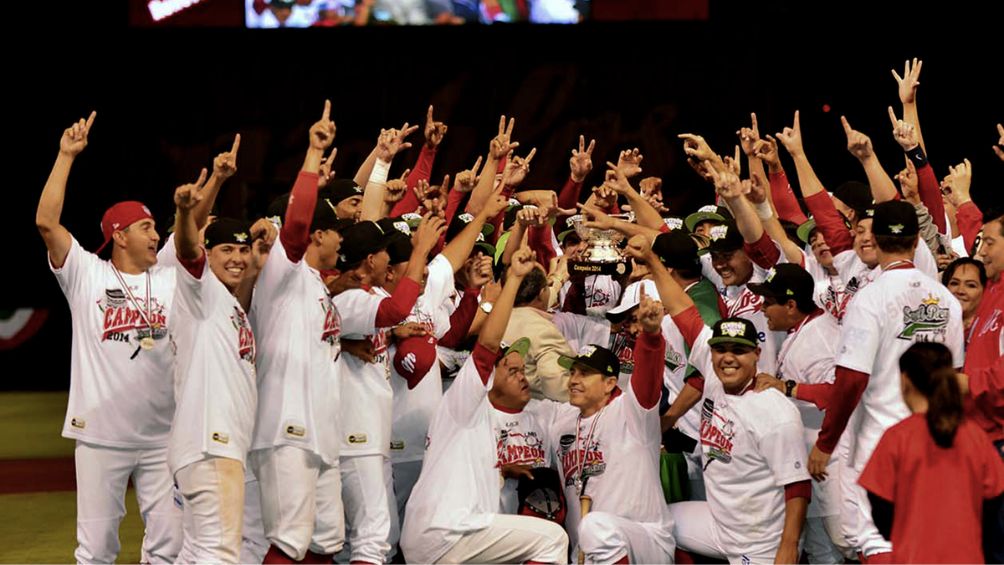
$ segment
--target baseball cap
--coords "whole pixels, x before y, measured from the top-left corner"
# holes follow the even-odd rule
[[[406,379],[409,390],[414,389],[425,376],[437,361],[436,340],[433,336],[412,336],[397,342],[396,351],[392,361],[394,367],[398,374]]]
[[[687,233],[681,230],[673,230],[666,233],[659,234],[655,239],[652,245],[652,251],[666,267],[675,269],[699,266],[697,243]]]
[[[797,229],[797,236],[803,243],[808,244],[811,236],[812,231],[816,228],[816,223],[813,218],[809,218],[807,221],[799,225]]]
[[[389,265],[397,265],[409,261],[413,250],[411,238],[395,230],[388,233],[389,242],[386,249],[389,255]]]
[[[678,217],[664,217],[663,221],[669,230],[680,230],[684,228],[684,220]]]
[[[318,230],[331,230],[340,231],[355,223],[355,220],[351,218],[343,219],[338,217],[333,204],[329,198],[318,195],[310,228],[311,232]]]
[[[336,206],[344,200],[353,197],[363,197],[363,188],[350,179],[332,179],[324,188],[319,191],[319,198],[323,197],[329,199],[331,204]]]
[[[561,232],[556,236],[559,243],[564,243],[565,238],[573,234],[581,241],[581,237],[579,237],[575,228],[576,223],[582,221],[583,217],[581,214],[576,214],[565,219],[566,229]]]
[[[744,240],[737,227],[733,221],[727,221],[716,226],[712,227],[709,233],[709,244],[707,248],[708,252],[731,252],[743,248]]]
[[[716,322],[712,329],[712,336],[708,341],[708,345],[711,346],[721,343],[733,343],[750,347],[758,347],[758,339],[756,329],[752,322],[743,318],[733,317],[722,319]]]
[[[692,232],[699,223],[710,220],[712,221],[721,222],[732,219],[732,216],[728,209],[722,206],[712,205],[708,205],[700,208],[695,212],[689,215],[684,219],[684,223],[688,231]]]
[[[792,299],[801,304],[811,301],[814,293],[815,283],[811,275],[804,269],[796,264],[784,263],[777,265],[768,271],[763,283],[748,283],[747,287],[755,294],[773,298],[778,302],[784,304],[787,300]]]
[[[654,297],[658,297],[658,292],[657,287],[654,281],[650,279],[646,279],[632,283],[627,287],[621,297],[620,303],[606,312],[605,317],[610,321],[614,323],[619,323],[623,321],[631,311],[639,305],[640,301],[641,290],[643,287],[647,296]]]
[[[250,245],[252,240],[250,234],[251,223],[247,221],[230,218],[218,218],[206,227],[205,232],[204,244],[206,249],[210,249],[216,245],[227,244]]]
[[[600,372],[603,376],[614,377],[619,376],[620,366],[620,362],[616,355],[610,350],[604,347],[597,345],[586,345],[581,348],[577,356],[573,357],[560,355],[558,361],[558,365],[571,372],[573,365],[577,364],[585,366]]]
[[[508,355],[515,352],[525,359],[531,344],[530,338],[523,337],[518,339],[511,344],[504,342],[500,344],[498,355],[494,363],[497,364]]]
[[[377,223],[384,232],[390,235],[397,235],[397,233],[403,234],[404,236],[411,237],[412,233],[412,227],[402,215],[397,217],[384,218],[377,221]]]
[[[874,235],[897,236],[916,236],[919,232],[919,224],[914,206],[902,200],[892,200],[875,205],[871,231]]]
[[[518,508],[517,515],[531,516],[552,521],[563,525],[567,510],[566,501],[557,470],[545,467],[532,468],[533,479],[522,475],[518,481],[517,488]]]
[[[145,205],[137,201],[124,201],[115,204],[106,210],[103,216],[100,224],[104,240],[101,246],[97,249],[96,253],[100,253],[108,244],[111,241],[113,232],[124,229],[136,222],[145,219],[153,219],[151,212]]]
[[[464,213],[455,214],[446,232],[446,241],[452,241],[454,237],[458,235],[469,224],[474,221],[475,217],[471,213],[463,212]],[[494,231],[494,226],[487,222],[483,224],[481,232],[482,236],[490,236]]]
[[[840,185],[832,191],[832,195],[842,201],[848,207],[854,210],[863,210],[872,207],[873,199],[870,187],[863,183],[856,181],[849,181]]]
[[[338,264],[338,270],[346,270],[362,261],[369,255],[386,249],[391,242],[391,237],[382,230],[378,224],[372,221],[363,221],[344,228],[341,232],[343,239]]]

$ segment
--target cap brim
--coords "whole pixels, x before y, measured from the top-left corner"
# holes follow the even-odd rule
[[[767,297],[777,298],[778,294],[771,289],[768,283],[747,283],[747,288],[752,292],[757,295]]]
[[[559,366],[571,372],[573,366],[576,364],[587,367],[606,377],[618,377],[618,374],[610,374],[601,367],[597,367],[591,364],[588,357],[584,358],[578,357],[570,357],[563,355],[559,355],[558,362]]]
[[[632,304],[621,304],[609,310],[605,313],[605,317],[612,323],[619,323],[625,320],[629,316],[630,312],[638,307],[640,303],[636,303]]]
[[[474,250],[480,249],[488,256],[493,258],[493,262],[496,252],[496,248],[488,243],[483,242],[479,242],[474,245]]]
[[[721,336],[717,337],[713,337],[708,340],[708,345],[711,346],[723,343],[730,343],[742,345],[754,348],[758,347],[758,345],[742,337]]]
[[[797,237],[804,243],[808,244],[811,232],[816,227],[816,223],[813,219],[809,219],[809,220],[799,225],[796,231]]]
[[[559,243],[563,243],[565,238],[576,231],[574,228],[572,228],[561,232],[557,235],[557,239]]]
[[[697,224],[703,221],[709,220],[713,220],[721,222],[725,222],[726,221],[724,217],[716,213],[708,212],[697,212],[687,216],[684,223],[688,231],[693,232]]]
[[[529,338],[524,337],[518,339],[503,350],[502,357],[508,356],[511,353],[516,353],[520,355],[520,357],[525,359],[529,350],[531,343]]]

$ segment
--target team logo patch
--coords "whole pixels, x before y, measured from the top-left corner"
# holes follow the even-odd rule
[[[916,309],[912,309],[908,306],[903,306],[903,318],[904,328],[897,337],[904,340],[925,341],[934,341],[943,342],[949,318],[949,308],[940,308],[940,299],[929,294]]]
[[[229,438],[228,434],[223,433],[219,432],[214,432],[212,435],[212,440],[224,444],[229,444]]]
[[[348,443],[353,444],[363,444],[368,442],[368,438],[366,434],[351,434],[347,436]]]
[[[731,337],[738,337],[744,335],[745,325],[740,322],[725,322],[721,324],[721,331],[723,335]]]
[[[889,229],[892,234],[901,234],[903,229],[904,229],[904,225],[902,224],[895,224],[889,226]]]
[[[235,240],[239,243],[244,243],[247,241],[248,235],[247,233],[243,232],[239,233],[235,233],[234,236]]]
[[[684,360],[682,355],[670,346],[667,344],[664,361],[666,366],[670,371],[674,371],[684,364]]]
[[[458,220],[459,220],[466,224],[471,222],[474,221],[474,216],[469,213],[463,213],[458,216]]]
[[[664,223],[670,230],[674,230],[681,229],[683,225],[683,220],[679,218],[673,217],[664,218]]]
[[[717,213],[717,206],[715,205],[706,205],[699,208],[698,212],[705,213]]]
[[[767,282],[771,282],[775,276],[776,272],[775,268],[771,267],[768,271],[765,277],[765,281]]]
[[[709,234],[709,238],[713,241],[723,239],[727,236],[728,230],[728,225],[718,225],[712,227]]]
[[[579,355],[587,357],[592,356],[596,350],[595,346],[591,345],[585,345],[579,350]]]
[[[408,225],[405,221],[398,221],[393,223],[393,227],[405,235],[411,235],[410,229]]]

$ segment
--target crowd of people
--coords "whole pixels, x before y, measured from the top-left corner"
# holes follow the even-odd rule
[[[574,24],[583,22],[589,15],[590,0],[246,0],[245,17],[247,27],[254,28],[317,27],[335,27],[343,25],[445,25],[509,23],[526,22],[536,24]]]
[[[687,214],[666,207],[660,178],[643,176],[640,150],[624,150],[587,192],[595,142],[580,136],[569,160],[569,178],[559,190],[520,190],[537,150],[519,147],[513,119],[502,116],[485,154],[471,167],[433,185],[431,172],[448,128],[428,107],[418,159],[399,175],[390,173],[396,157],[417,138],[418,125],[384,129],[352,179],[333,175],[335,128],[329,101],[311,128],[303,165],[291,189],[249,220],[216,216],[214,200],[238,167],[240,140],[174,193],[176,212],[166,240],[146,205],[130,200],[110,206],[100,222],[105,242],[94,253],[84,249],[60,221],[71,166],[87,145],[96,112],[66,128],[35,221],[72,314],[71,385],[63,436],[76,441],[78,562],[114,563],[127,483],[131,478],[145,525],[142,562],[689,563],[1004,562],[1004,211],[970,199],[973,168],[968,158],[939,178],[925,151],[916,98],[922,64],[914,59],[896,78],[902,109],[888,108],[892,136],[902,149],[905,167],[891,178],[876,155],[870,138],[841,117],[848,148],[868,179],[824,188],[804,150],[799,114],[776,135],[762,134],[755,115],[739,131],[735,154],[721,156],[697,133],[679,134],[688,165],[712,187],[716,202]],[[996,156],[1004,167],[1004,126],[997,124]],[[781,153],[794,165],[790,182]]]

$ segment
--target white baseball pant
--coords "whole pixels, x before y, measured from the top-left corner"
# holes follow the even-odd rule
[[[389,558],[393,547],[398,541],[400,530],[396,512],[390,512],[395,503],[389,458],[379,454],[374,455],[344,456],[340,458],[342,493],[345,508],[346,540],[352,562],[383,563]]]
[[[655,524],[638,522],[605,512],[591,512],[579,522],[578,531],[579,548],[585,555],[586,563],[610,564],[627,557],[630,563],[674,563],[675,549],[668,551],[658,544],[655,540],[663,536],[659,533],[652,531],[659,527]]]
[[[245,494],[242,533],[242,543],[239,563],[259,565],[262,563],[269,548],[269,543],[265,535],[262,517],[260,485],[250,466],[246,469],[245,478]]]
[[[716,523],[712,515],[709,502],[700,501],[689,501],[668,505],[674,519],[674,537],[679,548],[705,556],[720,559],[725,559],[734,564],[765,563],[773,563],[777,549],[776,545],[770,552],[755,553],[733,554],[724,549],[720,542]]]
[[[568,564],[568,538],[563,528],[556,523],[538,518],[526,516],[495,514],[489,527],[464,534],[443,556],[438,559],[436,563],[523,563],[531,561],[543,563]]]
[[[174,563],[182,544],[182,513],[180,499],[175,500],[175,491],[167,463],[167,446],[150,449],[125,449],[100,446],[77,440],[75,450],[75,463],[77,490],[77,547],[74,553],[77,563],[114,563],[120,549],[118,534],[120,521],[126,514],[124,497],[130,477],[132,477],[139,508],[145,527],[140,559],[146,563]]]
[[[262,517],[266,537],[270,543],[295,560],[302,560],[308,549],[316,554],[330,555],[340,551],[344,541],[344,514],[341,496],[341,479],[339,465],[326,465],[318,454],[292,446],[281,446],[274,448],[252,451],[248,456],[260,486]]]
[[[176,479],[179,490],[184,498],[183,519],[184,542],[177,563],[238,563],[240,555],[245,481],[242,461],[219,457],[211,457],[185,466],[177,471]]]

